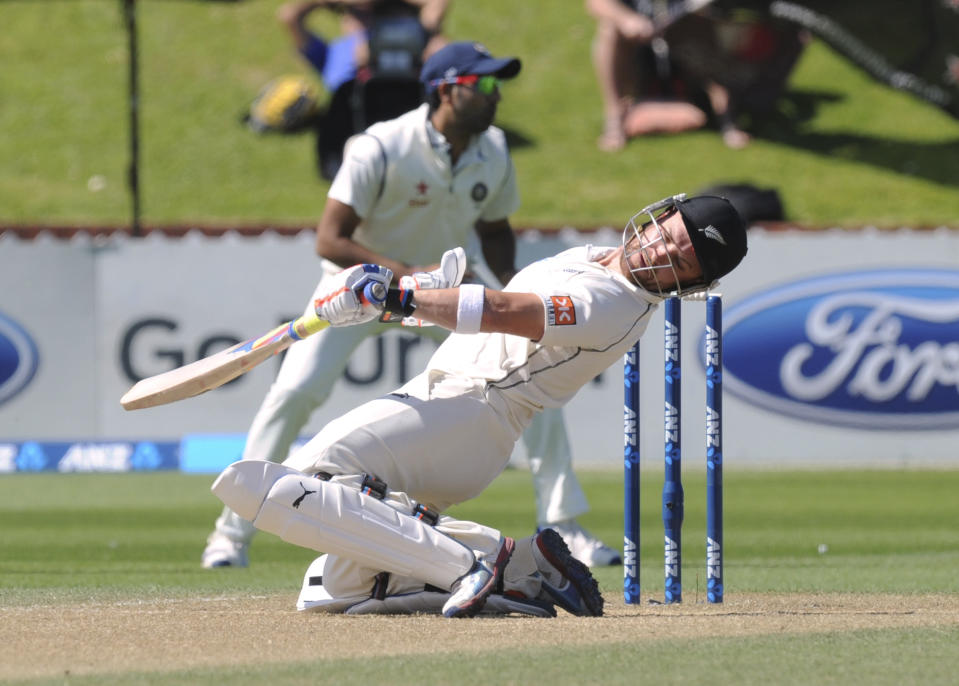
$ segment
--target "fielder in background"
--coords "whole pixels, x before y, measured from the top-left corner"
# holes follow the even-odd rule
[[[436,268],[445,250],[478,241],[482,255],[472,262],[489,285],[500,286],[515,274],[515,238],[507,217],[519,207],[515,172],[503,132],[492,125],[500,97],[500,80],[514,78],[522,66],[517,58],[496,59],[477,43],[463,42],[448,45],[428,59],[420,75],[428,94],[428,103],[398,118],[372,126],[349,142],[343,165],[333,181],[317,231],[317,251],[323,259],[323,277],[309,305],[329,288],[344,268],[362,262],[383,265],[397,278],[411,279],[413,287],[441,288],[450,285],[446,270]],[[389,325],[372,321],[361,326],[328,329],[291,347],[250,428],[243,458],[279,462],[287,458],[291,446],[315,409],[324,402],[347,365],[350,355],[364,339],[386,331]],[[588,565],[618,565],[621,555],[585,531],[574,519],[590,509],[572,467],[571,451],[561,410],[557,406],[538,414],[523,437],[533,477],[539,527],[552,527],[564,537],[575,556]],[[255,531],[251,524],[226,507],[218,519],[201,558],[203,567],[248,566],[248,547]],[[406,329],[441,341],[448,334],[444,329],[426,326]],[[456,268],[452,255],[445,266]]]
[[[549,528],[517,542],[492,528],[442,515],[447,508],[479,495],[505,468],[516,441],[543,408],[559,408],[596,375],[620,361],[645,330],[652,312],[666,296],[706,289],[739,264],[747,250],[745,224],[727,200],[713,196],[675,196],[645,208],[627,223],[620,247],[577,247],[523,268],[501,292],[470,283],[456,288],[392,290],[385,309],[401,316],[416,317],[454,331],[435,353],[424,371],[395,392],[361,406],[330,423],[283,464],[240,460],[226,469],[212,486],[215,494],[256,526],[295,544],[325,552],[308,570],[297,607],[348,613],[438,611],[449,617],[471,616],[484,609],[552,617],[556,606],[578,615],[601,615],[603,600],[587,567],[573,558],[561,538]],[[317,301],[317,313],[334,327],[378,318],[384,305],[366,302],[361,295],[371,279],[389,282],[389,268],[357,264],[328,283]]]

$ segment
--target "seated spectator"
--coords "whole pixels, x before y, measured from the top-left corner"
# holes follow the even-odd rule
[[[450,0],[310,0],[282,5],[278,18],[289,30],[296,48],[321,76],[325,86],[330,93],[330,100],[317,125],[317,168],[322,177],[332,180],[342,161],[343,146],[348,138],[373,123],[393,118],[418,106],[422,100],[422,89],[418,77],[423,61],[447,42],[439,33]],[[307,16],[319,7],[341,13],[341,35],[328,42],[306,27]]]
[[[419,57],[416,64],[409,64],[409,70],[418,72],[422,61],[447,41],[439,33],[450,0],[309,0],[281,5],[278,12],[279,21],[289,30],[296,49],[319,73],[327,90],[332,93],[345,83],[355,78],[359,70],[370,65],[371,41],[390,27],[412,27],[408,34],[418,43]],[[319,7],[341,14],[341,35],[326,41],[307,27],[307,17]]]
[[[767,16],[729,17],[708,8],[696,13],[657,16],[650,0],[587,0],[587,9],[597,20],[597,32],[593,48],[593,59],[603,101],[605,125],[597,145],[608,152],[622,149],[628,139],[638,136],[694,130],[711,124],[721,132],[724,141],[730,148],[746,147],[751,137],[737,125],[742,112],[767,110],[779,94],[802,48],[798,30],[775,24]]]

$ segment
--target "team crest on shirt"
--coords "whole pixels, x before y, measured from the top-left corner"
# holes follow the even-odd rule
[[[546,300],[547,314],[547,321],[550,326],[576,325],[576,314],[574,304],[571,298],[567,296],[551,296]]]
[[[416,196],[409,198],[409,207],[419,207],[428,205],[430,201],[428,195],[429,185],[424,181],[422,180],[415,185]]]
[[[484,183],[478,182],[473,187],[471,191],[471,197],[473,201],[478,203],[483,201],[488,196],[488,188]]]

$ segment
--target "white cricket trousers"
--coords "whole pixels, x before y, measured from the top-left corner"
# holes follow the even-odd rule
[[[291,346],[287,351],[279,372],[251,424],[242,458],[283,462],[312,413],[327,400],[336,382],[342,375],[353,352],[367,338],[378,335],[397,326],[372,322],[363,325],[329,328]],[[522,436],[533,480],[538,523],[543,526],[579,516],[588,511],[588,503],[572,467],[572,456],[562,410],[549,408],[537,415]],[[227,507],[216,522],[216,530],[234,540],[249,542],[255,531],[251,524],[238,516]],[[443,341],[449,333],[440,327],[407,327],[404,331]],[[313,297],[325,290],[322,279]],[[312,310],[312,297],[305,311]]]
[[[363,475],[373,475],[386,483],[391,506],[412,515],[413,500],[439,512],[478,495],[505,469],[519,434],[490,407],[481,386],[428,399],[426,374],[416,377],[397,392],[366,403],[327,424],[313,439],[284,461],[284,465],[312,475],[322,472],[356,489]],[[324,576],[324,586],[335,597],[367,596],[379,571],[338,556],[330,556]],[[461,542],[481,557],[493,553],[499,546],[501,532],[485,526],[444,516],[436,529]],[[407,593],[423,581],[399,577],[390,579],[389,593]],[[423,557],[428,564],[433,550],[424,544]]]

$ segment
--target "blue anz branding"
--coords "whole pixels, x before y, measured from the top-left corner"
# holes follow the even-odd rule
[[[0,313],[0,405],[9,400],[26,387],[34,377],[37,369],[39,358],[36,345],[24,329],[13,320]]]
[[[829,275],[792,283],[743,301],[727,311],[725,319],[725,384],[730,393],[751,403],[791,417],[837,425],[885,430],[959,429],[959,270],[913,268],[866,271]]]

